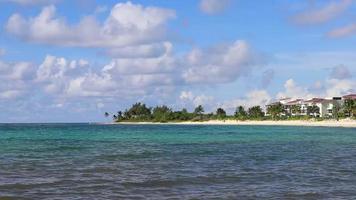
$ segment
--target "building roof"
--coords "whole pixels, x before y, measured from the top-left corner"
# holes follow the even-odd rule
[[[286,105],[297,105],[303,103],[301,102],[305,100],[301,99],[295,99],[297,100],[290,101],[285,104]]]
[[[356,94],[351,94],[343,96],[344,99],[352,99],[356,100]]]
[[[322,98],[313,98],[304,102],[309,103],[320,103],[326,100]]]
[[[267,106],[271,106],[281,104],[278,100],[277,102],[273,102],[266,105]]]

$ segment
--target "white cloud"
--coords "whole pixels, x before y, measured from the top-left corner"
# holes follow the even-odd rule
[[[189,67],[183,73],[183,77],[187,83],[225,83],[230,82],[235,80],[239,77],[243,75],[247,75],[252,69],[252,68],[263,64],[261,56],[254,52],[248,44],[248,43],[244,41],[238,40],[232,44],[226,45],[217,46],[213,48],[206,50],[199,49],[195,49],[189,53],[186,57],[185,61]]]
[[[336,18],[342,14],[344,13],[344,11],[350,7],[353,1],[354,0],[341,0],[337,1],[333,1],[319,8],[314,8],[308,9],[304,11],[293,16],[293,21],[298,24],[304,25],[308,25],[319,24],[327,22]]]
[[[222,12],[227,9],[227,8],[231,2],[231,0],[200,0],[200,2],[199,7],[201,11],[207,14],[213,15],[211,14],[217,14]]]
[[[355,80],[349,79],[337,79],[331,78],[333,79],[327,79],[322,82],[318,81],[310,87],[306,86],[301,86],[295,83],[296,82],[292,79],[287,80],[284,85],[285,91],[279,92],[276,96],[278,99],[288,97],[296,99],[299,98],[306,99],[310,99],[314,97],[318,97],[327,98],[349,94],[355,92],[356,84]],[[316,91],[319,93],[312,93],[309,91]]]
[[[68,86],[69,81],[74,77],[79,76],[87,71],[88,62],[84,60],[75,60],[69,61],[64,58],[58,58],[54,56],[47,55],[42,64],[38,68],[36,74],[36,81],[43,84],[46,92],[54,94],[60,93],[64,91]]]
[[[327,35],[332,38],[338,38],[350,36],[356,34],[356,23],[352,23],[354,24],[351,24],[341,27],[335,29],[330,31]]]
[[[55,45],[64,46],[91,47],[120,47],[130,45],[139,45],[161,41],[165,36],[165,25],[170,19],[175,18],[175,11],[156,7],[145,7],[141,5],[128,2],[126,3],[118,3],[112,8],[109,16],[105,19],[103,23],[98,22],[94,16],[87,16],[82,18],[78,24],[68,24],[63,17],[56,17],[56,8],[52,6],[45,7],[38,16],[27,19],[19,14],[13,14],[9,19],[6,26],[7,32],[22,39],[30,42]]]
[[[355,87],[356,89],[356,81],[352,80],[345,80],[335,79],[331,79],[326,81],[326,91],[325,93],[326,97],[343,96],[341,95],[349,94],[355,92],[356,92]]]
[[[171,53],[172,44],[167,43],[167,51],[162,55],[156,57],[140,58],[121,58],[113,59],[110,64],[106,65],[103,69],[103,71],[112,74],[122,75],[133,74],[143,74],[166,73],[175,70],[176,60]]]
[[[113,48],[107,49],[105,53],[111,57],[114,58],[150,58],[159,57],[163,55],[171,52],[172,48],[172,44],[169,42],[162,42],[160,43],[146,44],[133,46],[129,46],[117,48]]]
[[[29,88],[32,87],[31,82],[33,78],[33,69],[31,63],[25,62],[21,62],[9,63],[0,61],[0,99],[10,99],[18,97],[28,92]]]
[[[203,94],[197,95],[193,94],[193,92],[189,91],[181,91],[180,95],[179,96],[180,103],[185,107],[193,108],[197,106],[201,105],[206,108],[205,109],[206,112],[213,111],[211,110],[215,109],[216,103],[214,97]]]
[[[244,106],[246,110],[249,106],[250,107],[258,105],[264,108],[265,105],[270,102],[271,98],[267,91],[265,90],[253,90],[249,92],[248,92],[244,98],[240,98],[228,101],[223,102],[221,105],[222,109],[223,108],[230,113],[233,113],[236,109],[236,107],[240,106]]]
[[[352,75],[349,69],[344,65],[340,65],[333,67],[330,74],[330,77],[336,79],[347,79],[352,78]]]
[[[285,83],[284,85],[285,91],[281,92],[278,93],[277,96],[278,99],[283,98],[289,97],[292,98],[305,98],[307,99],[313,97],[313,95],[311,94],[309,94],[308,89],[302,86],[297,85],[293,79],[288,79]]]

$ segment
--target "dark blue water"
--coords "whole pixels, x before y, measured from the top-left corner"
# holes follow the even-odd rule
[[[42,124],[14,125],[0,125],[0,199],[356,199],[356,129],[348,128],[291,127],[251,126],[195,126],[173,125],[127,125]]]

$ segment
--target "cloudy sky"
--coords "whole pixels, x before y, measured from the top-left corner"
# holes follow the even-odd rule
[[[236,0],[134,0],[130,1],[98,0],[0,0],[0,122],[73,122],[104,121],[103,113],[107,111],[111,113],[121,110],[138,101],[145,102],[149,105],[166,104],[176,109],[186,108],[191,109],[201,103],[209,112],[220,106],[231,112],[237,106],[263,105],[271,100],[283,97],[303,98],[336,96],[356,92],[356,0],[270,0],[266,1]]]

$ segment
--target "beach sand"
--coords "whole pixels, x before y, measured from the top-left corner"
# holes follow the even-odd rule
[[[274,121],[270,120],[262,121],[255,121],[249,120],[245,121],[229,120],[214,120],[199,122],[194,122],[190,121],[184,122],[175,122],[164,123],[142,122],[128,122],[112,123],[115,124],[165,124],[170,125],[168,124],[177,125],[256,125],[279,126],[309,126],[332,127],[347,127],[356,128],[356,120],[344,119],[339,121],[333,120],[311,121],[313,120],[292,120]]]

